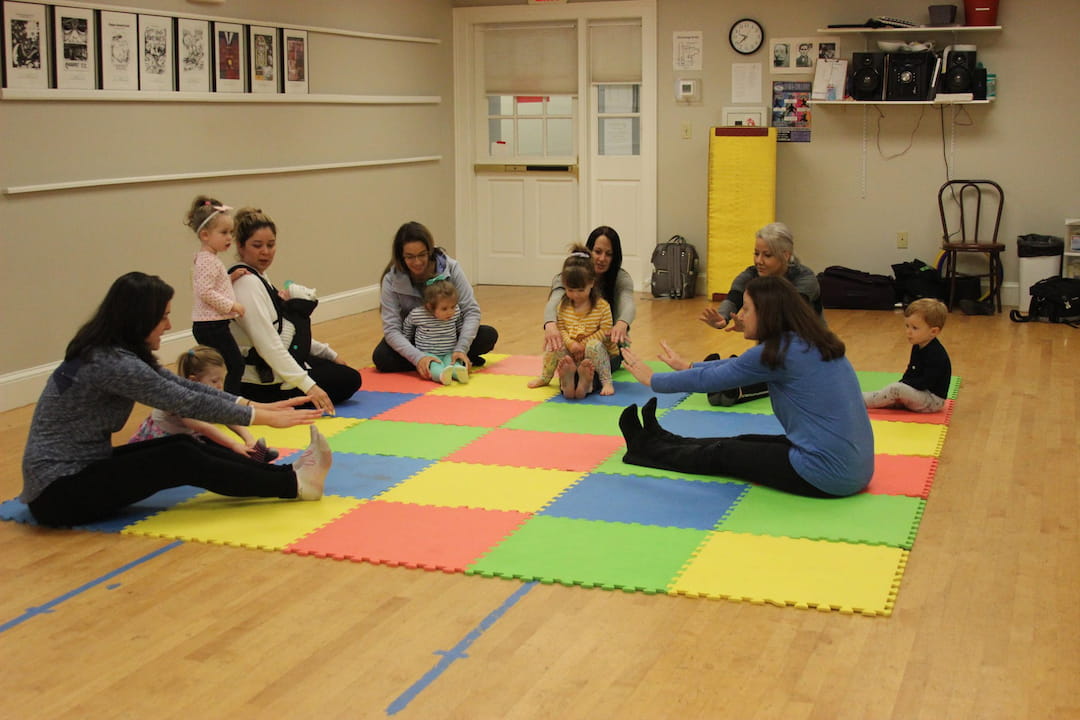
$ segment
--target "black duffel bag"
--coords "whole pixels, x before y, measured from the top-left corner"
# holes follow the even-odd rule
[[[1067,324],[1075,328],[1080,328],[1080,278],[1049,277],[1035,283],[1029,290],[1031,297],[1028,313],[1025,315],[1018,310],[1010,310],[1010,318],[1016,322],[1028,322],[1036,320]]]
[[[892,277],[868,273],[840,266],[830,266],[818,275],[822,303],[825,308],[886,310],[893,309],[897,301],[894,283]]]

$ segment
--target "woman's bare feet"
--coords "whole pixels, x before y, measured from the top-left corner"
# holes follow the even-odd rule
[[[578,379],[576,391],[577,391],[576,398],[584,398],[592,389],[595,372],[595,366],[591,359],[586,358],[578,365]]]
[[[293,466],[297,479],[298,492],[297,497],[302,500],[319,500],[323,495],[326,477],[332,465],[332,453],[328,443],[315,426],[311,424],[310,429],[311,442]]]
[[[564,355],[559,361],[556,368],[561,392],[567,399],[574,399],[576,395],[575,376],[577,369],[576,365],[572,358],[568,355]]]

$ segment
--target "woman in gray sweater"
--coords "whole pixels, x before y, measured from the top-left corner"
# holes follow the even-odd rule
[[[49,379],[36,406],[23,458],[23,489],[20,497],[41,524],[63,526],[82,524],[104,518],[163,489],[189,484],[228,496],[320,499],[332,458],[326,440],[311,426],[312,443],[294,465],[268,465],[186,435],[177,435],[113,448],[110,437],[124,426],[136,402],[213,423],[283,427],[312,423],[323,413],[319,410],[298,410],[294,406],[309,401],[303,396],[271,404],[256,403],[177,376],[159,365],[153,353],[160,348],[161,335],[171,327],[169,316],[173,289],[158,277],[132,271],[116,280],[92,318],[76,334],[66,349],[65,358]]]

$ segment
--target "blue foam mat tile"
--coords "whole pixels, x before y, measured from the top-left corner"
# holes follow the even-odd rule
[[[670,393],[656,394],[649,388],[637,382],[617,382],[613,383],[615,390],[615,395],[603,396],[596,392],[591,393],[583,399],[568,400],[560,394],[551,398],[548,402],[559,403],[573,403],[624,407],[634,403],[642,405],[653,397],[657,397],[658,403],[658,408],[664,409],[673,407],[690,393]]]
[[[385,412],[420,396],[420,394],[410,393],[398,393],[379,391],[367,391],[361,390],[353,395],[348,401],[335,406],[336,416],[359,419],[371,419]]]
[[[691,437],[727,437],[746,434],[780,435],[784,432],[779,420],[773,415],[673,409],[658,417],[663,428],[675,434]]]
[[[336,452],[333,456],[333,464],[327,476],[324,493],[330,495],[366,499],[374,498],[394,486],[415,475],[425,468],[435,463],[435,460],[407,457]],[[291,463],[300,454],[296,452],[282,460]]]
[[[661,477],[650,477],[596,473],[588,475],[566,491],[539,514],[557,517],[705,530],[711,530],[728,515],[731,509],[748,490],[748,485],[716,481],[707,482]]]
[[[108,533],[118,533],[126,527],[146,519],[200,494],[203,490],[188,485],[164,490],[119,511],[109,518],[96,522],[74,526],[75,529]],[[13,499],[0,504],[0,520],[13,521],[33,525],[38,525],[26,505],[17,499]]]

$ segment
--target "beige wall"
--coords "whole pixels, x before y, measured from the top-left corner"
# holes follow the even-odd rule
[[[439,44],[402,43],[310,34],[310,93],[441,96],[440,104],[383,105],[0,101],[0,126],[3,130],[0,188],[90,179],[318,164],[439,155],[442,161],[392,167],[158,183],[20,195],[0,195],[0,285],[10,293],[3,310],[3,332],[11,341],[0,359],[0,375],[58,360],[76,327],[87,317],[116,276],[133,269],[159,274],[177,289],[172,315],[175,329],[190,327],[189,265],[197,243],[180,221],[194,195],[207,192],[232,205],[254,204],[269,213],[279,225],[279,252],[271,274],[280,283],[289,278],[317,288],[321,297],[375,285],[389,256],[389,243],[399,223],[414,218],[429,225],[441,243],[454,247],[451,6],[448,0],[371,0],[343,3],[332,0],[233,0],[221,6],[196,5],[178,0],[143,0],[123,5],[183,14],[209,14],[285,25],[292,24],[441,39]]]
[[[138,268],[163,275],[178,291],[173,314],[177,327],[186,327],[191,304],[187,267],[195,244],[180,222],[186,203],[198,192],[212,192],[231,204],[257,204],[279,221],[281,245],[273,276],[316,286],[321,296],[374,286],[387,257],[389,240],[399,223],[412,217],[430,225],[439,241],[453,249],[451,7],[481,3],[444,0],[370,0],[342,3],[331,0],[232,0],[224,6],[203,6],[172,0],[143,0],[140,6],[179,14],[208,11],[234,17],[442,39],[434,46],[311,36],[312,93],[441,95],[441,104],[416,106],[0,102],[0,187],[104,177],[363,160],[387,157],[442,155],[442,162],[423,165],[119,187],[0,197],[0,285],[4,291],[3,327],[10,348],[0,359],[0,376],[59,359],[66,341],[119,273]],[[1000,181],[1008,196],[1002,236],[1009,244],[1006,281],[1016,282],[1015,235],[1029,232],[1060,233],[1063,217],[1080,215],[1080,158],[1073,134],[1080,111],[1073,28],[1080,26],[1080,3],[1070,0],[1021,5],[1003,0],[999,18],[1003,33],[974,36],[982,58],[998,77],[998,101],[990,106],[967,106],[955,131],[953,176],[986,176]],[[909,152],[886,161],[877,152],[877,115],[868,115],[865,198],[861,196],[863,108],[819,108],[814,115],[813,142],[779,147],[778,217],[794,227],[799,255],[815,270],[835,263],[887,274],[890,263],[914,257],[933,260],[939,235],[934,193],[945,177],[939,111],[927,107]],[[873,3],[852,11],[850,3],[761,0],[749,10],[713,0],[659,0],[659,237],[682,233],[704,250],[706,229],[706,133],[730,102],[730,64],[741,59],[727,45],[727,29],[744,14],[762,20],[769,37],[807,35],[831,22],[859,21],[876,12],[924,19],[925,4]],[[679,107],[672,98],[671,33],[702,29],[705,39],[702,104]],[[895,153],[907,145],[921,108],[884,106],[880,140],[884,153]],[[895,232],[909,232],[910,250],[895,249]],[[693,123],[693,139],[679,139],[683,122]],[[848,36],[845,55],[862,40]],[[955,130],[946,123],[947,143]],[[750,60],[766,62],[764,51]]]
[[[979,57],[998,78],[998,100],[990,105],[966,105],[955,130],[952,177],[986,177],[1000,182],[1007,196],[1001,236],[1007,243],[1006,282],[1017,282],[1015,237],[1030,232],[1062,235],[1064,217],[1080,215],[1080,153],[1075,135],[1080,109],[1080,86],[1076,74],[1075,28],[1080,26],[1080,3],[1070,0],[1030,3],[1002,0],[998,19],[1002,32],[963,35],[959,42],[978,44]],[[778,147],[777,217],[793,226],[798,254],[815,271],[834,264],[891,275],[890,264],[917,257],[932,263],[941,240],[935,193],[945,178],[940,110],[927,107],[909,152],[885,161],[877,150],[877,112],[867,110],[866,193],[861,195],[864,108],[820,107],[814,111],[811,144],[785,143]],[[876,13],[927,21],[926,3],[900,2],[856,4],[840,1],[763,0],[746,7],[709,0],[659,0],[659,236],[681,233],[702,248],[706,234],[706,147],[708,126],[718,123],[723,106],[731,105],[731,63],[741,61],[727,43],[727,30],[739,17],[754,17],[763,23],[767,37],[808,36],[830,23],[859,22]],[[679,75],[703,78],[703,103],[694,107],[677,106],[670,91],[676,78],[671,64],[672,31],[704,31],[704,71]],[[923,107],[882,105],[880,145],[886,155],[906,148]],[[843,53],[863,49],[861,36],[844,35]],[[909,232],[910,249],[895,248],[897,231]],[[952,110],[946,110],[946,152],[952,140]],[[680,140],[681,124],[693,123],[693,140]],[[765,48],[750,61],[768,63]],[[940,45],[952,38],[938,35]]]

